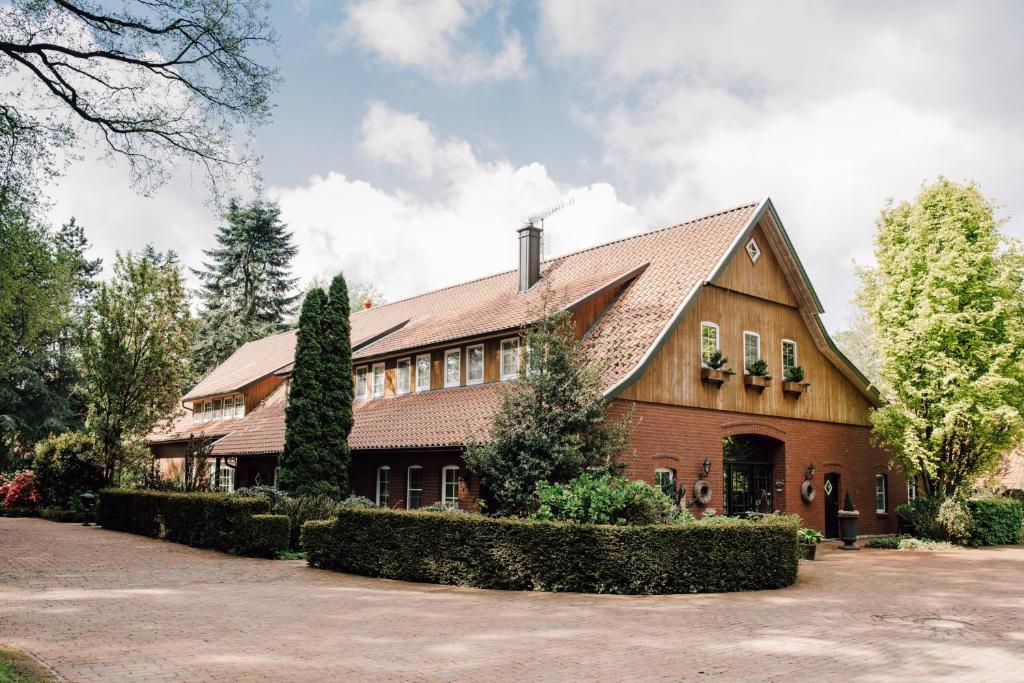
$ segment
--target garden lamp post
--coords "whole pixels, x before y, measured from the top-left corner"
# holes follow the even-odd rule
[[[80,494],[80,499],[83,509],[87,516],[85,521],[83,522],[83,526],[90,526],[96,498],[95,494],[89,491],[87,491]]]

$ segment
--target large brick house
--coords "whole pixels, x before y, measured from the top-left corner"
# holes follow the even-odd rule
[[[888,455],[870,444],[868,410],[880,402],[878,393],[838,350],[819,321],[823,309],[769,199],[541,262],[541,229],[530,225],[519,230],[520,263],[517,269],[354,313],[351,318],[356,401],[351,478],[355,492],[392,507],[421,507],[443,499],[471,509],[481,494],[478,478],[464,467],[460,449],[469,434],[484,434],[498,404],[503,382],[515,381],[519,366],[518,331],[534,319],[544,303],[569,310],[588,353],[602,362],[605,394],[615,417],[633,412],[636,427],[622,457],[630,477],[684,488],[691,506],[695,480],[711,482],[709,507],[731,515],[758,508],[799,513],[806,524],[836,536],[836,508],[847,491],[861,512],[861,533],[895,532],[895,507],[909,495],[903,475],[888,468]],[[284,411],[297,333],[290,331],[246,344],[182,398],[184,414],[149,438],[159,470],[170,476],[178,468],[190,433],[214,437],[218,485],[226,489],[275,480],[276,459],[284,443]],[[702,360],[719,348],[737,374],[717,377]],[[748,376],[745,366],[761,357],[774,378],[766,382]],[[804,383],[783,383],[785,368],[798,365],[805,371]],[[809,477],[817,492],[812,501],[800,491]],[[723,449],[725,438],[737,446]]]

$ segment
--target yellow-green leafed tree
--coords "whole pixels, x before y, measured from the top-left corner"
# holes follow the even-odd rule
[[[881,379],[888,391],[888,402],[873,413],[874,433],[909,474],[919,474],[930,496],[948,497],[966,494],[977,477],[997,465],[1000,456],[1020,438],[1024,405],[1024,257],[1018,245],[1002,234],[993,206],[973,183],[961,184],[943,178],[923,188],[913,202],[889,203],[878,218],[875,242],[876,267],[863,269],[860,302],[871,317],[880,356]]]

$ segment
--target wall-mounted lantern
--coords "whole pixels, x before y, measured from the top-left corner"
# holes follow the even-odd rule
[[[706,477],[710,472],[711,466],[711,462],[706,456],[703,462],[703,470]]]
[[[779,478],[775,480],[775,489],[778,494],[781,494],[783,491],[783,482],[781,478]]]
[[[806,472],[806,480],[812,480],[816,470],[815,465],[812,463],[807,466]]]

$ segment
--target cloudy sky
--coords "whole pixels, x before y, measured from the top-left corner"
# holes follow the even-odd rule
[[[279,33],[282,76],[274,122],[257,134],[265,191],[279,201],[301,251],[294,266],[303,280],[343,270],[350,279],[372,282],[392,300],[515,266],[515,230],[522,217],[570,197],[575,203],[547,222],[550,256],[771,196],[824,302],[829,328],[843,328],[854,285],[852,262],[870,262],[874,219],[889,197],[911,198],[921,184],[940,175],[976,181],[1002,208],[1010,233],[1024,237],[1024,125],[1024,2],[642,2],[559,0],[518,3],[482,0],[274,0],[272,19]],[[206,204],[203,184],[181,168],[171,183],[149,199],[130,191],[125,169],[86,157],[53,188],[55,223],[76,215],[103,258],[150,243],[177,250],[191,266],[211,244],[218,219]]]

